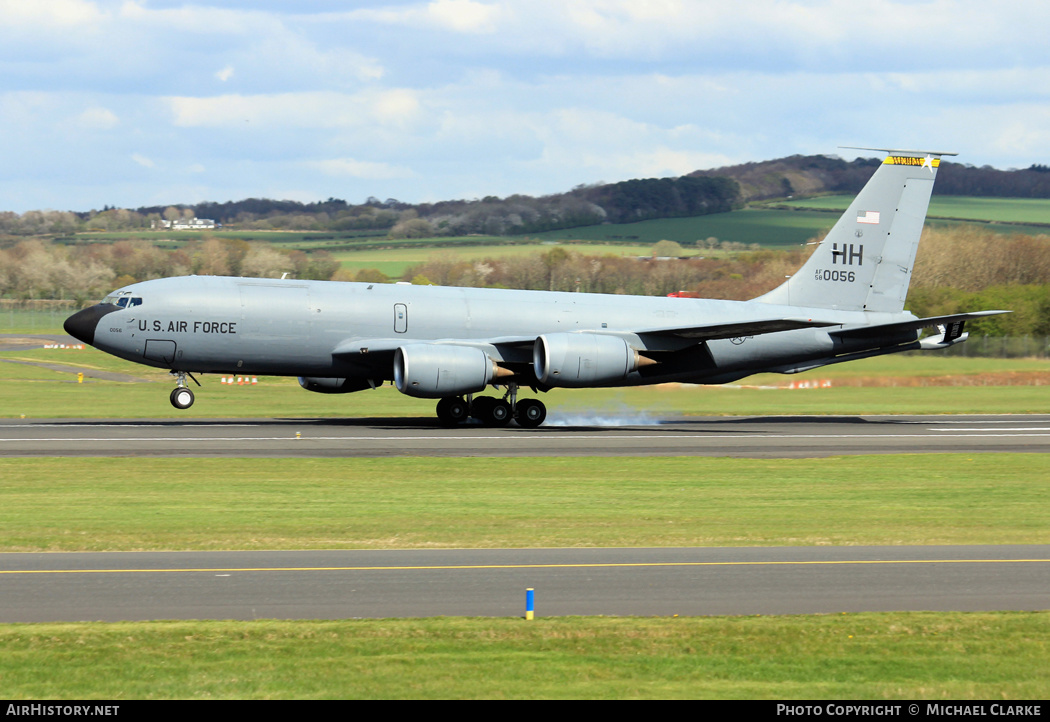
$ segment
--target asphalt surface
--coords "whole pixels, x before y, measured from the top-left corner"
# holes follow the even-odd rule
[[[1050,545],[1025,546],[811,547],[763,548],[461,550],[130,553],[0,553],[0,622],[97,621],[169,619],[324,619],[431,616],[523,617],[526,589],[534,588],[536,616],[587,615],[711,615],[794,614],[910,610],[958,611],[1050,609]]]
[[[111,372],[79,366],[74,366],[56,363],[35,362],[0,358],[0,363],[7,363],[39,367],[70,374],[69,384],[76,381],[76,374],[83,374],[85,378],[131,383],[149,383],[150,380],[126,374]],[[17,351],[42,348],[48,345],[60,345],[66,347],[78,345],[83,349],[83,344],[68,335],[38,335],[16,334],[0,334],[0,351]]]
[[[760,458],[798,458],[850,454],[1023,452],[1050,453],[1050,415],[987,416],[779,417],[689,417],[658,420],[646,419],[644,425],[630,425],[631,419],[612,417],[574,418],[551,415],[550,423],[534,430],[511,427],[495,429],[473,424],[452,429],[441,428],[433,418],[164,420],[42,419],[0,419],[0,457],[31,456],[283,457],[483,456],[487,457],[661,455],[722,456]]]
[[[536,588],[536,615],[704,615],[789,614],[908,610],[973,611],[1050,609],[1050,545],[1027,546],[718,548],[119,553],[0,553],[0,622],[185,619],[321,618],[432,616],[523,616],[526,588]],[[172,420],[52,419],[0,419],[0,457],[83,456],[236,457],[532,456],[539,455],[672,455],[794,458],[848,454],[1050,452],[1050,416],[810,417],[700,417],[659,419],[625,416],[552,416],[538,429],[440,428],[432,418]],[[0,346],[21,346],[41,338],[0,337]]]

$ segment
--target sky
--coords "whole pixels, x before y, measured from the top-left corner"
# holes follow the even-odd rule
[[[1044,0],[732,0],[415,0],[388,2],[309,0],[0,0],[0,211],[75,210],[231,201],[254,197],[311,201],[335,197],[359,204],[371,196],[411,202],[564,192],[580,184],[681,175],[695,170],[801,154],[858,155],[840,146],[955,151],[960,163],[1008,168],[1050,163],[1050,52],[1045,43],[1050,7]]]

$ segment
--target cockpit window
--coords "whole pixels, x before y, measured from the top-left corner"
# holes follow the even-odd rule
[[[132,297],[130,291],[116,292],[104,298],[101,303],[106,304],[111,304],[116,305],[122,308],[127,308],[142,305],[143,301],[142,297]]]

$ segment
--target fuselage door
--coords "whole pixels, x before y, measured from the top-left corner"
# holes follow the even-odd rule
[[[161,340],[152,339],[146,340],[143,355],[145,359],[161,362],[169,365],[174,362],[176,353],[176,342],[172,340]]]
[[[408,324],[407,309],[406,304],[399,303],[394,305],[394,329],[395,333],[406,333]]]

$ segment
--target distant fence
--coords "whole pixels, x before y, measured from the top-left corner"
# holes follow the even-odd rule
[[[82,306],[78,302],[53,300],[19,301],[0,299],[0,333],[62,333],[62,325],[66,318]],[[977,336],[971,335],[968,341],[934,353],[950,356],[1004,358],[1050,358],[1050,336]]]
[[[66,318],[81,307],[81,303],[71,300],[37,300],[19,301],[7,299],[0,299],[0,333],[63,333],[62,326]]]

